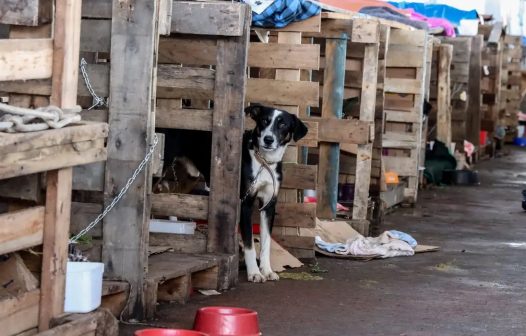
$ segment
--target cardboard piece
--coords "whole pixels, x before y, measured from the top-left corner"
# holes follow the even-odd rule
[[[271,247],[270,258],[272,270],[277,273],[285,271],[288,268],[297,268],[303,266],[303,263],[301,262],[291,254],[275,241],[271,238]],[[255,246],[258,256],[260,252],[259,236],[254,237],[255,242]]]

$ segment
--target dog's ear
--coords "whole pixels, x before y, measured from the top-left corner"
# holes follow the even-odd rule
[[[245,114],[249,116],[253,119],[256,120],[260,114],[263,106],[259,104],[253,104],[245,108]]]
[[[293,115],[294,124],[293,126],[292,133],[294,141],[296,142],[303,138],[308,132],[308,128],[306,126],[297,116]]]

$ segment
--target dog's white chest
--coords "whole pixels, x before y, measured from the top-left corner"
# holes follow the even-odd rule
[[[276,164],[270,164],[268,167],[272,170],[272,175],[266,167],[262,167],[262,165],[253,155],[251,150],[252,162],[252,171],[255,175],[255,181],[252,187],[252,194],[264,199],[268,199],[278,193],[279,187],[279,182],[278,182],[275,170],[276,168]]]

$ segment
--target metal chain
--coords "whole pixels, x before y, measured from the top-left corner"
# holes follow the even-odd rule
[[[98,215],[96,219],[91,222],[87,227],[82,230],[76,235],[69,240],[69,244],[74,244],[83,236],[98,224],[114,207],[123,197],[126,193],[137,177],[151,158],[158,143],[158,136],[154,134],[153,143],[142,161],[139,165],[135,170],[133,174],[127,181],[126,185],[121,189],[119,193],[105,209],[102,213]]]
[[[92,86],[87,73],[86,68],[87,64],[88,64],[84,58],[82,58],[80,62],[80,66],[81,72],[85,82],[87,88],[89,92],[93,98],[93,105],[87,109],[90,110],[97,106],[107,106],[107,100],[104,98],[98,96],[95,92]]]

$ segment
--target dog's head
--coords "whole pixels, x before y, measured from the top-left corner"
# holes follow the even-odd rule
[[[306,135],[308,130],[304,123],[293,114],[277,109],[260,105],[251,105],[245,109],[245,113],[251,117],[257,123],[254,132],[257,139],[257,144],[260,149],[264,151],[272,151],[281,146],[287,145],[291,140],[298,141]]]

